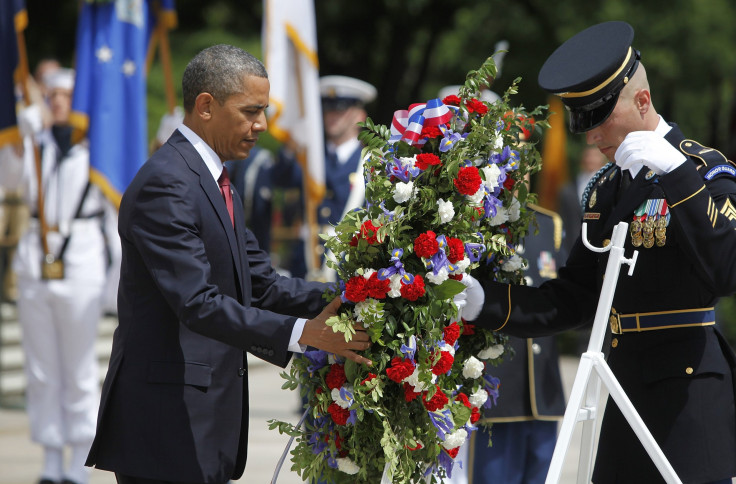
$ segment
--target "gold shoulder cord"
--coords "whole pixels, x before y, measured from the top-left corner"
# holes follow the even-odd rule
[[[505,327],[508,322],[510,318],[511,310],[511,286],[509,283],[508,288],[508,311],[506,319],[502,325],[494,331],[499,331],[504,327]]]

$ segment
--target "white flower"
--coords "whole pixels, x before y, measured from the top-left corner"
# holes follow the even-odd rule
[[[448,344],[444,341],[443,340],[439,346],[440,351],[442,351],[450,353],[454,357],[455,353],[455,349],[453,345]]]
[[[496,137],[494,144],[494,148],[496,151],[500,151],[503,147],[503,137],[499,135],[499,136]]]
[[[405,167],[410,168],[415,166],[416,159],[415,155],[414,157],[403,157],[399,158],[400,161],[402,166]]]
[[[401,286],[401,276],[398,274],[394,274],[389,278],[390,282],[390,291],[388,292],[388,296],[394,298],[402,297],[400,292]]]
[[[464,378],[475,379],[480,377],[483,373],[484,368],[484,364],[473,356],[470,356],[465,362],[463,366],[463,371],[462,373]]]
[[[419,382],[419,372],[418,368],[415,368],[414,372],[403,380],[401,381],[407,383],[412,386],[416,393],[420,393],[428,389],[427,385],[423,382]],[[432,378],[431,382],[434,384],[436,382],[437,376],[432,373]]]
[[[481,351],[477,356],[481,359],[495,359],[499,357],[503,354],[504,350],[504,346],[501,344],[496,344],[485,349]]]
[[[492,192],[499,186],[498,179],[501,173],[501,171],[496,164],[491,164],[480,169],[483,171],[484,177],[484,185],[488,188],[489,192]]]
[[[353,475],[358,473],[360,469],[358,465],[349,458],[345,457],[336,458],[337,465],[339,470],[347,474]]]
[[[337,388],[331,390],[331,396],[334,402],[338,404],[341,408],[345,409],[349,408],[353,401],[352,395],[353,393],[353,387],[350,385],[346,385],[342,387],[345,391],[346,398],[341,397],[341,389]]]
[[[438,285],[448,279],[448,273],[447,268],[443,268],[435,275],[433,271],[427,272],[425,278],[430,282],[434,284]]]
[[[365,326],[369,327],[373,321],[383,318],[384,314],[383,310],[377,308],[381,301],[371,298],[366,298],[365,300],[355,304],[354,311],[354,315],[356,320],[364,323]]]
[[[377,271],[375,269],[369,268],[370,269],[365,269],[364,272],[363,276],[366,280],[370,279],[371,275]],[[357,273],[356,274],[357,276]]]
[[[497,211],[496,215],[489,220],[489,224],[492,226],[497,226],[507,222],[509,218],[507,209],[504,207],[497,207]]]
[[[455,263],[455,269],[454,273],[456,274],[460,274],[464,273],[466,269],[470,266],[471,262],[467,256],[461,260]]]
[[[405,202],[411,198],[414,190],[414,186],[412,181],[407,183],[401,182],[396,183],[395,187],[395,191],[393,197],[396,202],[400,204]]]
[[[479,408],[484,405],[488,398],[488,393],[482,388],[470,395],[469,400],[471,406]]]
[[[460,446],[464,444],[468,437],[468,434],[466,430],[461,428],[453,432],[446,435],[442,445],[447,450],[453,449]]]
[[[507,272],[513,272],[522,268],[524,262],[522,258],[515,254],[510,257],[501,265],[501,269]]]
[[[508,210],[508,218],[510,222],[516,222],[520,217],[520,204],[518,200],[514,198],[509,205]]]
[[[480,205],[484,198],[486,194],[486,190],[484,185],[482,184],[481,184],[477,191],[472,195],[468,198],[469,202],[475,205]]]
[[[438,207],[438,213],[440,217],[440,223],[446,223],[452,220],[455,214],[454,207],[451,201],[446,201],[441,198],[437,201]]]

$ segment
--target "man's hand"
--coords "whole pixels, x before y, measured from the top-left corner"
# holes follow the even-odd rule
[[[616,151],[614,156],[617,164],[622,170],[630,169],[639,164],[646,165],[659,175],[668,173],[681,165],[687,158],[660,135],[652,131],[635,131],[628,134]]]
[[[342,356],[361,364],[372,365],[370,360],[354,352],[368,349],[371,345],[369,337],[363,326],[358,324],[354,325],[356,332],[350,342],[346,342],[343,332],[334,332],[332,328],[325,324],[328,318],[336,315],[341,303],[340,297],[336,297],[331,303],[326,306],[318,316],[306,322],[299,343],[315,347],[324,351]]]

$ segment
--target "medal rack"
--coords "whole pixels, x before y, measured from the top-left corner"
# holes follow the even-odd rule
[[[610,251],[603,284],[587,351],[581,355],[581,359],[564,416],[545,483],[550,484],[559,483],[563,465],[572,437],[573,431],[577,423],[583,423],[580,451],[577,484],[589,484],[592,476],[592,465],[594,453],[594,440],[598,413],[601,384],[604,384],[610,395],[619,408],[661,474],[668,484],[682,484],[675,472],[604,359],[602,348],[621,264],[629,264],[628,276],[632,275],[638,255],[636,249],[631,259],[625,259],[623,249],[628,231],[628,223],[620,222],[614,229],[611,241],[607,246],[599,248],[589,244],[587,236],[587,223],[582,224],[582,241],[588,249],[600,253]]]

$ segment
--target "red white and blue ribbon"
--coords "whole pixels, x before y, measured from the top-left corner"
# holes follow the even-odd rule
[[[438,126],[443,125],[450,121],[455,113],[437,97],[425,103],[414,104],[409,107],[409,110],[400,110],[395,112],[391,127],[391,135],[390,142],[403,141],[415,146],[422,146],[427,140],[421,137],[421,133],[424,126]]]

